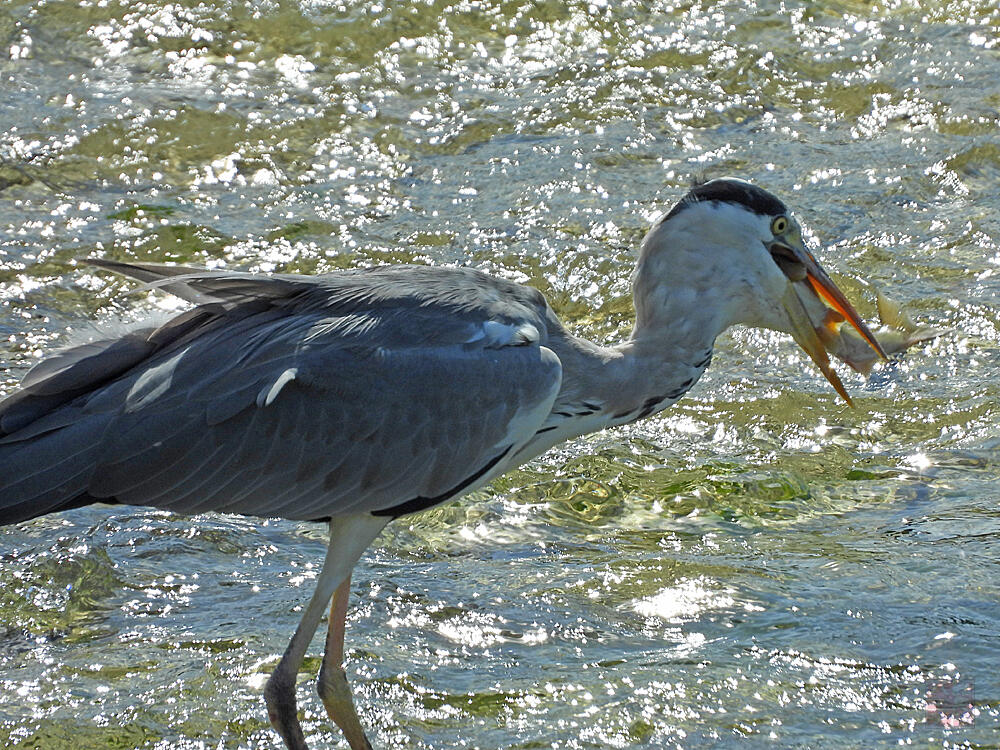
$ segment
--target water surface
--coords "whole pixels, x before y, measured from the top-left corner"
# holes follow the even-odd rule
[[[951,330],[868,381],[843,373],[858,407],[848,410],[786,337],[739,329],[720,338],[711,370],[688,397],[661,416],[565,445],[476,495],[389,527],[356,570],[346,666],[375,746],[439,748],[826,747],[998,747],[1000,718],[1000,377],[997,292],[1000,288],[1000,7],[994,2],[618,2],[193,2],[9,0],[0,7],[0,391],[8,393],[40,353],[100,320],[137,317],[179,304],[76,263],[89,254],[268,271],[320,272],[395,262],[471,265],[540,287],[574,331],[610,343],[629,333],[631,260],[647,224],[699,177],[739,174],[777,192],[797,212],[826,267],[869,318],[881,288],[923,322]],[[92,506],[0,531],[0,742],[14,748],[274,748],[259,690],[297,624],[325,550],[319,526]],[[312,690],[310,673],[299,686],[306,733],[315,748],[342,746]],[[318,668],[319,640],[304,673]]]

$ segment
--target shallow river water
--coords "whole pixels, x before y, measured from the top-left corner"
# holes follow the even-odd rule
[[[857,408],[846,407],[787,337],[737,329],[719,339],[712,368],[688,396],[658,417],[567,444],[473,496],[390,526],[357,567],[346,666],[371,739],[381,748],[1000,747],[1000,5],[991,0],[764,2],[339,1],[169,2],[6,0],[0,13],[0,393],[10,392],[37,356],[99,320],[130,319],[179,304],[76,262],[90,255],[308,273],[404,261],[474,266],[540,287],[573,330],[608,343],[628,336],[630,264],[646,226],[698,177],[742,175],[781,195],[808,227],[816,253],[866,317],[873,319],[876,288],[899,300],[917,321],[949,330],[866,380],[843,372]],[[259,691],[297,623],[322,559],[325,529],[315,525],[94,506],[0,530],[0,745],[18,748],[275,748]],[[343,747],[311,686],[322,646],[318,638],[298,691],[312,748]]]

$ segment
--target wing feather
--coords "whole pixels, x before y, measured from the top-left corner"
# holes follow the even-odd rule
[[[107,262],[101,266],[123,272],[201,304],[162,326],[133,332],[130,339],[88,345],[38,369],[21,392],[0,405],[0,461],[16,450],[25,475],[4,483],[0,507],[22,507],[41,497],[52,507],[71,504],[75,495],[191,513],[213,510],[310,520],[363,511],[389,513],[444,499],[489,476],[504,454],[527,442],[548,415],[561,383],[561,362],[545,345],[548,309],[538,292],[464,269],[397,267],[323,277],[277,277]],[[31,472],[34,456],[68,456],[59,471]],[[18,482],[21,489],[7,497],[7,490]]]

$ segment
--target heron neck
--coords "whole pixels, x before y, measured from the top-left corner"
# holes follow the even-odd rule
[[[738,319],[740,312],[730,290],[734,285],[719,282],[733,271],[715,263],[695,262],[706,250],[679,241],[671,254],[651,252],[650,246],[656,238],[657,228],[645,240],[633,277],[633,296],[635,311],[635,322],[630,338],[616,348],[622,355],[623,365],[633,376],[632,387],[637,391],[648,389],[661,390],[684,383],[693,376],[696,381],[707,366],[716,338]]]
[[[698,366],[712,351],[716,338],[730,325],[720,313],[719,307],[710,300],[694,296],[678,295],[677,299],[667,301],[654,309],[637,310],[636,321],[629,339],[616,347],[627,361],[631,361],[634,370],[669,373],[684,365]]]
[[[699,336],[693,335],[665,341],[662,336],[645,335],[650,332],[637,325],[632,337],[623,343],[607,347],[573,336],[560,326],[553,332],[547,344],[558,355],[563,367],[562,386],[549,417],[537,434],[509,460],[513,463],[520,463],[540,454],[562,441],[608,427],[632,422],[664,409],[683,395],[698,380],[710,361],[715,333],[704,328]]]
[[[691,287],[658,284],[651,291],[637,278],[636,289],[636,321],[629,339],[596,355],[602,365],[600,374],[589,387],[598,390],[614,416],[630,410],[629,422],[668,407],[696,383],[710,363],[715,340],[730,324],[727,315],[728,300],[712,300],[713,291],[702,292]]]
[[[590,412],[592,404],[612,425],[630,422],[665,408],[678,399],[697,382],[710,362],[715,338],[721,331],[709,321],[703,327],[644,328],[638,324],[629,340],[605,348],[586,340],[570,337],[557,349],[564,368],[564,386],[559,401],[565,404],[580,405],[582,412]]]

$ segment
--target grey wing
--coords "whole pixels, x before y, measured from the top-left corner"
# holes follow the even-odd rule
[[[316,519],[359,511],[383,512],[434,504],[460,492],[510,451],[527,441],[546,417],[559,387],[559,361],[544,346],[467,351],[454,347],[389,350],[335,347],[271,361],[258,369],[256,362],[241,363],[244,372],[253,376],[227,388],[222,378],[206,388],[194,386],[114,421],[88,489],[92,496],[186,512],[213,510],[298,519]]]
[[[128,374],[40,418],[0,440],[0,460],[14,473],[0,495],[0,522],[6,506],[35,509],[70,507],[74,491],[82,498],[160,507],[182,512],[213,510],[298,519],[317,519],[361,511],[398,515],[448,499],[491,477],[547,418],[562,378],[558,358],[540,343],[538,317],[513,311],[503,320],[489,319],[467,308],[462,316],[437,310],[425,300],[417,309],[383,306],[339,316],[306,304],[307,312],[253,306],[249,316],[226,311],[200,322],[198,332],[183,328],[168,347]]]

